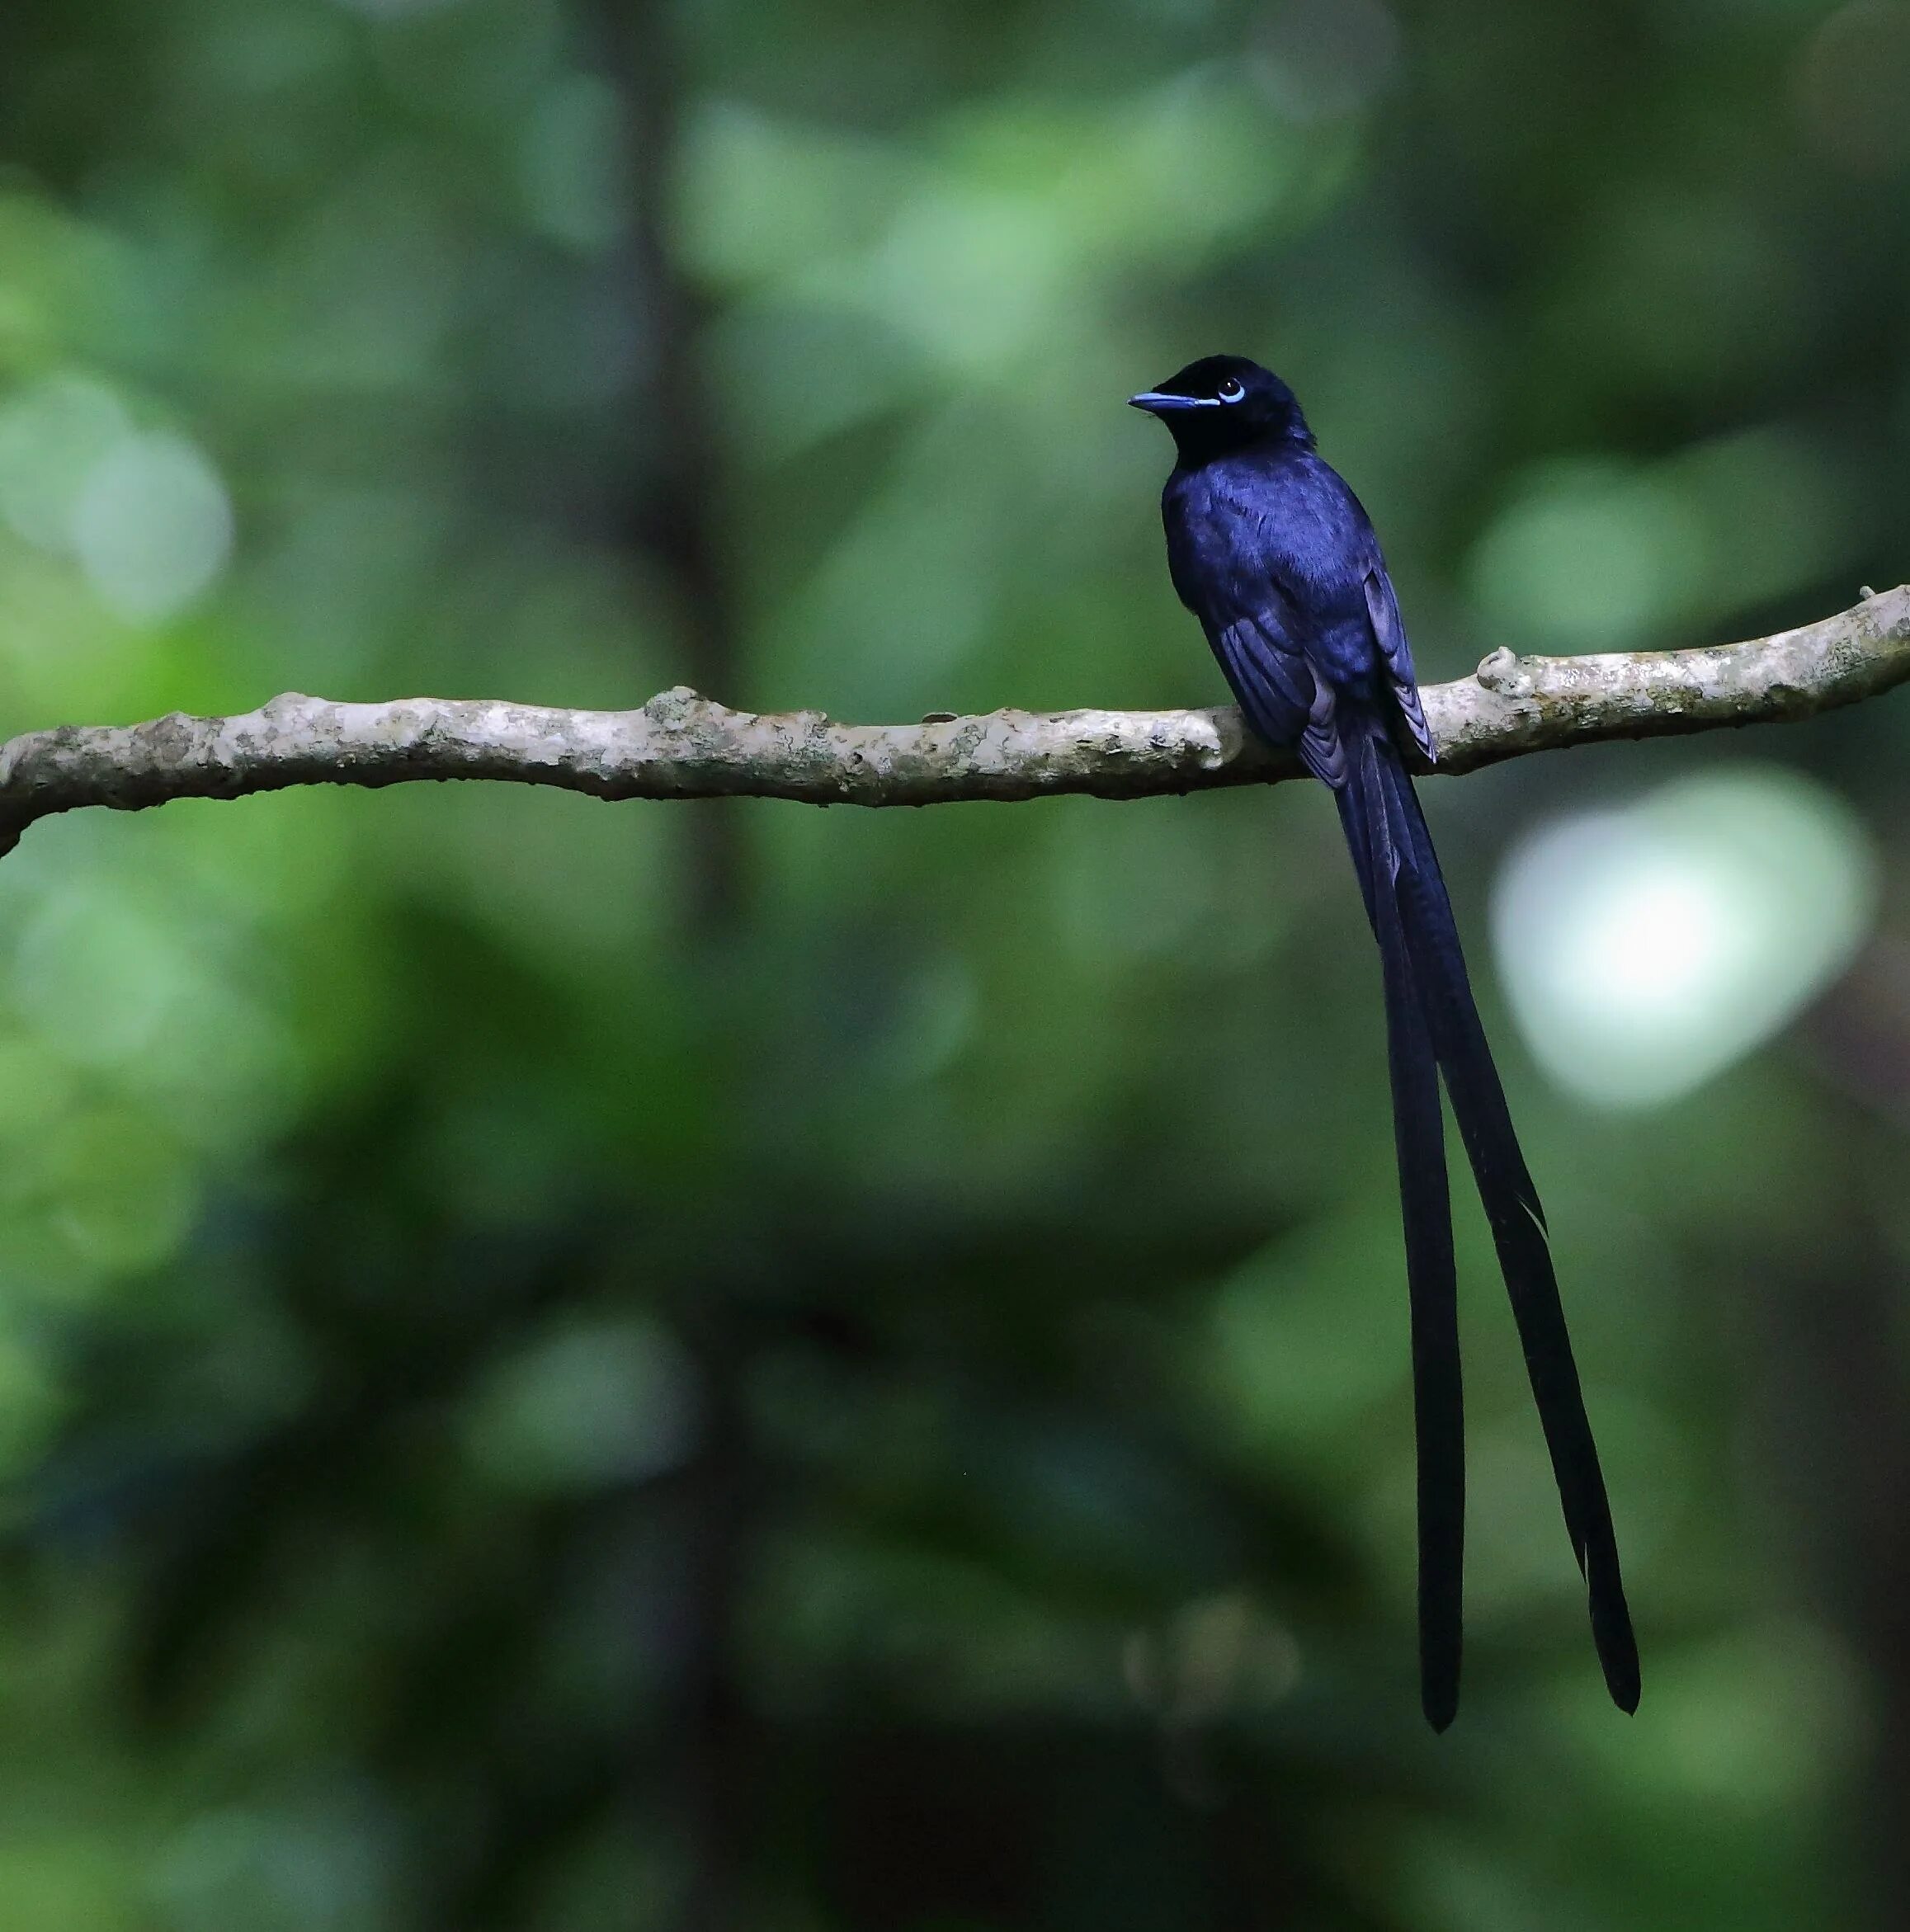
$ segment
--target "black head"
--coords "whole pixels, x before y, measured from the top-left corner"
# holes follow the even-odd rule
[[[1280,378],[1246,357],[1214,355],[1193,362],[1155,389],[1131,397],[1129,404],[1159,417],[1171,431],[1182,458],[1198,461],[1263,441],[1285,441],[1311,448],[1313,440],[1291,390]]]

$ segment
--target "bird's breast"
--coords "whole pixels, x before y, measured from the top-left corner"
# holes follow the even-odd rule
[[[1255,463],[1238,459],[1174,475],[1163,499],[1171,568],[1181,598],[1205,619],[1227,621],[1257,612],[1270,597],[1323,632],[1348,627],[1371,647],[1365,603],[1365,561],[1371,548],[1370,530],[1350,492],[1327,467],[1286,460]]]

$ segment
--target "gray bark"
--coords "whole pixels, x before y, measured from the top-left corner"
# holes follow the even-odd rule
[[[1298,762],[1252,742],[1232,707],[1162,712],[1005,710],[894,726],[841,724],[821,712],[743,714],[679,686],[630,711],[567,710],[502,701],[420,698],[352,704],[289,693],[241,716],[204,719],[176,714],[130,727],[63,727],[22,735],[0,747],[0,853],[38,818],[88,805],[136,810],[182,798],[227,798],[314,783],[378,786],[421,780],[484,779],[552,785],[611,799],[757,795],[817,804],[913,805],[1077,793],[1120,799],[1299,776]],[[1910,678],[1910,587],[1898,587],[1823,621],[1772,636],[1714,648],[1551,658],[1494,652],[1470,677],[1424,688],[1441,772],[1460,773],[1537,750],[1805,718],[1876,695]]]

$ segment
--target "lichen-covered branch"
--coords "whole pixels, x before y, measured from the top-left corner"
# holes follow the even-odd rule
[[[87,805],[135,810],[182,798],[226,798],[314,783],[377,786],[419,780],[485,779],[553,785],[611,799],[753,795],[821,804],[913,805],[1080,793],[1120,799],[1297,776],[1297,764],[1252,742],[1232,708],[1151,713],[1085,710],[1047,714],[1009,710],[898,726],[843,725],[818,712],[743,714],[680,687],[625,712],[557,709],[502,701],[414,699],[357,704],[285,694],[252,713],[226,718],[167,717],[129,727],[67,727],[25,734],[0,747],[0,852],[37,818]],[[1493,653],[1473,676],[1424,690],[1441,771],[1463,772],[1538,749],[1804,718],[1875,695],[1910,678],[1910,587],[1898,587],[1821,622],[1758,640],[1690,650],[1549,658]]]

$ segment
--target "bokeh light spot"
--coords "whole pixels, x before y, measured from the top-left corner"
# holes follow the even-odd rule
[[[1875,861],[1865,831],[1838,799],[1809,780],[1777,768],[1740,767],[1670,785],[1627,810],[1580,814],[1537,828],[1509,854],[1496,888],[1492,913],[1497,956],[1513,1010],[1533,1053],[1558,1084],[1589,1100],[1615,1107],[1659,1105],[1693,1089],[1775,1034],[1849,959],[1868,928],[1875,898]]]
[[[469,1414],[466,1443],[473,1459],[495,1479],[513,1487],[532,1491],[584,1491],[653,1475],[677,1464],[693,1446],[696,1425],[696,1391],[693,1366],[681,1345],[654,1322],[635,1320],[568,1326],[501,1365],[479,1393]]]
[[[219,577],[229,556],[233,538],[233,511],[224,484],[211,463],[192,443],[177,435],[162,432],[128,437],[106,453],[92,470],[73,506],[71,535],[73,546],[94,591],[110,610],[133,623],[158,623],[177,615],[205,591]]]

